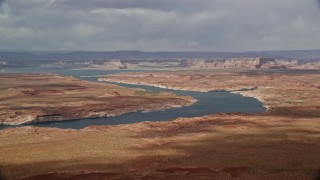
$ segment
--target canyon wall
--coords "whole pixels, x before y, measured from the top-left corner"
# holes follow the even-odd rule
[[[183,59],[161,60],[153,60],[149,59],[145,60],[117,60],[113,59],[111,60],[106,60],[102,62],[91,62],[86,68],[101,69],[127,69],[131,70],[138,69],[183,69],[246,69],[320,69],[320,60],[306,61],[308,60],[290,60],[286,59],[264,58],[231,58],[225,59],[217,58],[209,59],[206,58],[202,59]]]

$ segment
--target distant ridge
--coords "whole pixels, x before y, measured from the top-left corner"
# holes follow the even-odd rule
[[[0,50],[0,60],[15,61],[38,61],[75,60],[79,61],[92,60],[119,59],[172,59],[213,58],[224,58],[247,57],[268,57],[290,59],[320,59],[320,50],[299,50],[277,51],[259,51],[237,52],[154,52],[132,51],[108,51],[104,52],[100,51],[38,51],[20,51]]]

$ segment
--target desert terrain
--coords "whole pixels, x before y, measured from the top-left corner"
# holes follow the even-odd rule
[[[301,71],[288,71],[268,70],[264,71],[258,70],[223,70],[207,71],[204,70],[200,71],[189,71],[167,72],[133,73],[122,73],[98,78],[101,81],[148,85],[171,89],[187,90],[192,91],[206,92],[220,90],[225,90],[256,98],[263,102],[266,107],[269,108],[269,112],[275,113],[281,111],[283,114],[288,109],[300,108],[300,110],[313,112],[310,115],[320,116],[319,105],[320,98],[319,94],[320,90],[320,76],[318,71],[307,71],[308,73]]]
[[[199,91],[226,90],[258,98],[268,107],[268,112],[257,114],[245,114],[241,113],[225,114],[219,114],[193,118],[181,118],[164,122],[145,122],[127,125],[109,126],[92,126],[80,130],[32,127],[28,126],[17,128],[10,128],[0,131],[0,174],[3,179],[148,179],[320,179],[320,118],[319,107],[320,75],[316,72],[250,71],[183,71],[185,72],[129,73],[103,77],[99,80],[137,84],[144,84],[172,88]]]
[[[67,77],[50,74],[0,74],[0,124],[9,125],[16,125],[36,122],[53,121],[60,121],[84,118],[105,117],[120,115],[126,113],[140,111],[153,111],[186,105],[190,105],[195,101],[190,97],[179,97],[172,93],[162,92],[156,94],[147,92],[141,89],[131,89],[109,84],[82,81],[72,77]]]

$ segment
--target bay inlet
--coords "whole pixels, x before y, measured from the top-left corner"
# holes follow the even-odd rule
[[[130,88],[138,88],[153,92],[166,91],[173,92],[179,95],[191,96],[198,101],[190,106],[173,108],[162,111],[148,112],[136,112],[124,114],[119,116],[111,117],[93,118],[73,120],[60,122],[47,122],[32,124],[32,126],[80,129],[88,126],[99,125],[111,125],[128,124],[147,121],[165,121],[175,119],[181,117],[198,117],[212,114],[223,113],[233,113],[237,112],[246,113],[258,113],[265,112],[266,110],[261,102],[254,98],[249,97],[245,97],[239,94],[235,94],[227,91],[197,92],[186,91],[166,89],[156,87],[141,85],[135,85],[119,83],[112,83],[114,84]],[[124,71],[110,70],[74,70],[65,68],[47,67],[31,67],[27,68],[8,68],[4,70],[4,73],[54,73],[66,76],[72,76],[79,79],[87,81],[97,81],[99,75],[104,75],[118,73]],[[13,126],[1,126],[0,129],[2,129]]]

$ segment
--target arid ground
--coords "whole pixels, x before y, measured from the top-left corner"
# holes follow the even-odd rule
[[[182,72],[132,73],[105,77],[101,80],[120,82],[147,84],[178,89],[186,89],[198,91],[208,91],[220,89],[224,89],[260,99],[268,108],[267,113],[255,114],[220,114],[194,118],[181,118],[165,122],[146,122],[127,125],[89,127],[79,130],[29,127],[11,128],[0,131],[0,174],[3,179],[141,179],[316,179],[320,177],[320,74],[316,73],[267,71],[262,72],[252,71],[210,71],[206,72],[192,71]]]
[[[157,93],[149,93],[139,89],[130,89],[110,84],[82,81],[72,77],[65,77],[52,74],[0,74],[0,124],[12,125],[35,122],[52,121],[60,121],[74,119],[93,117],[106,117],[124,114],[125,113],[140,111],[152,111],[164,109],[177,106],[191,105],[194,100],[190,97],[175,96],[175,94],[163,92]]]

